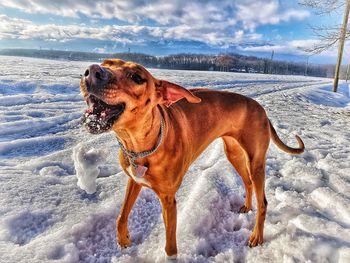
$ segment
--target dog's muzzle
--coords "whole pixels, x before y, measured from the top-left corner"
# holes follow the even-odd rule
[[[96,64],[92,64],[85,71],[82,77],[87,93],[86,100],[88,107],[83,116],[82,120],[83,124],[87,129],[90,133],[97,134],[104,132],[108,130],[112,127],[114,123],[120,116],[124,111],[125,107],[125,103],[119,103],[114,105],[108,104],[104,101],[102,95],[107,86],[110,82],[112,78],[112,74],[109,70],[102,67]]]

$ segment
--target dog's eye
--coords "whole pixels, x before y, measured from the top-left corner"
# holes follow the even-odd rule
[[[144,83],[146,80],[142,78],[139,74],[135,73],[133,74],[132,74],[131,78],[135,83],[139,85]]]

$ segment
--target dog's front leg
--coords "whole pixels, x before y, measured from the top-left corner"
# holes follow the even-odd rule
[[[171,194],[172,195],[159,195],[160,201],[161,201],[163,217],[166,231],[166,243],[165,250],[168,257],[172,259],[175,259],[177,255],[176,233],[177,215],[176,202],[175,195]]]
[[[128,217],[131,210],[135,202],[142,187],[142,186],[137,184],[133,179],[129,178],[126,190],[125,198],[124,203],[121,209],[120,214],[116,222],[117,228],[117,236],[118,242],[122,248],[124,248],[131,245],[131,241],[129,237],[128,228]]]

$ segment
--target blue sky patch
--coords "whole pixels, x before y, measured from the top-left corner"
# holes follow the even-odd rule
[[[277,58],[303,61],[308,55],[301,49],[314,45],[318,41],[309,25],[332,25],[341,23],[342,10],[332,16],[316,16],[312,10],[300,5],[296,1],[278,0],[217,1],[211,0],[179,1],[141,0],[129,1],[125,0],[111,1],[106,0],[48,1],[32,0],[28,1],[12,0],[0,2],[0,48],[35,48],[98,52],[139,52],[160,55],[179,53],[202,53],[211,54],[233,52],[250,55],[269,56],[273,49]],[[336,47],[320,55],[310,57],[310,62],[323,63],[334,60],[336,53]]]

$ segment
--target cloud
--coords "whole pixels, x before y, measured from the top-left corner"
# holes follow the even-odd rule
[[[315,39],[305,39],[303,40],[295,40],[289,41],[282,45],[268,45],[250,46],[240,47],[238,48],[242,51],[259,52],[270,52],[274,51],[281,54],[289,54],[304,55],[308,55],[308,53],[303,51],[303,49],[305,49],[310,48],[319,43],[319,40]],[[334,50],[330,50],[327,54],[327,55],[334,54]]]
[[[279,1],[253,1],[249,0],[242,3],[237,4],[237,17],[239,21],[241,21],[245,29],[253,30],[257,27],[261,25],[265,25],[269,24],[274,25],[278,24],[282,22],[287,22],[293,19],[301,20],[304,19],[310,15],[309,11],[304,10],[300,10],[292,9],[281,11],[279,5]]]
[[[262,36],[258,34],[246,34],[242,31],[237,31],[233,34],[229,35],[224,31],[219,31],[213,32],[210,27],[205,26],[197,27],[192,27],[183,25],[171,27],[128,25],[119,26],[117,25],[108,25],[100,27],[88,27],[85,25],[62,25],[48,24],[40,25],[24,19],[11,18],[5,15],[0,15],[0,39],[38,39],[48,41],[57,41],[64,42],[77,39],[91,39],[124,43],[143,43],[149,41],[170,40],[189,41],[197,41],[215,45],[222,45],[226,43],[232,44],[244,41],[256,41]]]
[[[85,39],[108,40],[117,42],[128,43],[132,41],[138,42],[137,35],[142,34],[146,37],[151,37],[157,35],[157,28],[142,26],[109,26],[109,25],[101,27],[87,27],[84,25],[64,25],[46,24],[42,25],[36,24],[28,20],[13,18],[11,18],[5,15],[0,15],[0,39],[39,39],[49,41],[59,41],[63,42],[78,39]]]
[[[172,1],[152,0],[77,0],[73,1],[69,0],[58,1],[54,0],[8,0],[0,2],[0,6],[14,8],[27,13],[39,13],[52,14],[64,17],[76,17],[78,22],[81,17],[86,16],[93,22],[89,26],[74,24],[69,25],[43,24],[36,24],[28,20],[12,18],[0,14],[0,39],[37,39],[49,41],[58,41],[62,42],[79,39],[92,39],[125,43],[145,43],[149,41],[196,41],[211,45],[224,47],[246,43],[256,43],[262,40],[263,36],[254,31],[258,26],[269,24],[276,24],[296,19],[303,19],[310,14],[306,11],[289,8],[288,10],[282,11],[278,0],[248,0],[244,1],[234,0],[197,0],[193,1],[183,0]],[[98,21],[102,19],[115,19],[109,21],[116,24],[99,26]],[[122,20],[124,25],[120,25]]]
[[[161,25],[167,25],[171,24],[180,25],[187,25],[212,24],[220,28],[240,22],[250,28],[265,24],[273,24],[294,19],[303,19],[309,15],[308,11],[303,10],[291,9],[281,12],[279,0],[248,0],[244,1],[234,0],[224,0],[220,1],[214,0],[197,0],[193,1],[183,0],[172,1],[154,0],[101,0],[97,1],[93,0],[74,0],[76,1],[64,0],[59,1],[53,0],[29,0],[25,1],[21,0],[8,0],[2,2],[0,5],[17,9],[29,13],[38,13],[53,14],[66,17],[78,17],[82,15],[93,18],[117,19],[133,23],[139,23],[147,20],[151,20]]]
[[[13,18],[11,18],[5,15],[0,15],[0,39],[16,39],[20,37],[23,29],[31,25],[32,24],[30,21],[21,19]]]
[[[97,47],[92,50],[92,51],[96,53],[107,53],[107,49],[105,48],[99,48]]]

